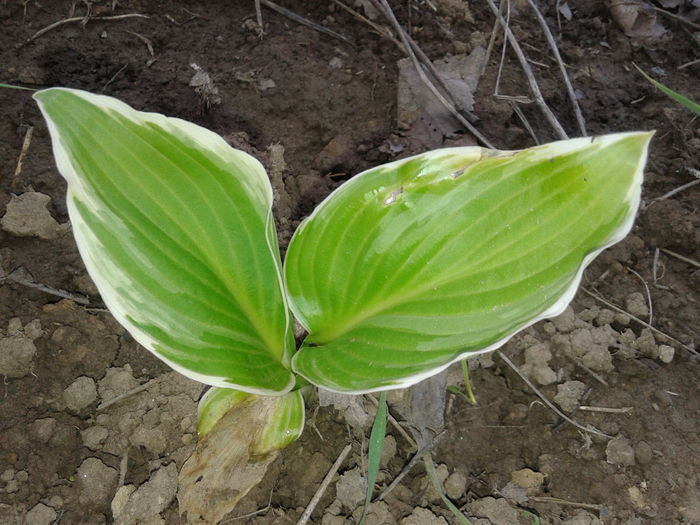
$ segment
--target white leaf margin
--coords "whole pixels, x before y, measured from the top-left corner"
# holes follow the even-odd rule
[[[532,160],[550,159],[557,156],[574,152],[592,144],[597,144],[602,148],[629,137],[646,135],[647,139],[633,175],[632,183],[622,205],[629,205],[627,215],[619,227],[613,231],[607,241],[597,249],[585,256],[569,286],[554,304],[498,341],[482,349],[464,352],[445,364],[420,373],[408,376],[399,381],[377,388],[358,390],[335,388],[329,384],[315,385],[332,392],[344,394],[363,394],[407,388],[439,373],[461,360],[497,350],[510,340],[514,335],[540,321],[560,315],[574,298],[578,289],[585,269],[601,252],[625,238],[632,228],[640,204],[644,169],[648,155],[649,144],[654,132],[625,132],[592,137],[584,137],[554,142],[525,150],[533,153]],[[524,150],[489,150],[476,146],[439,149],[392,162],[381,166],[381,168],[392,169],[418,157],[438,160],[446,156],[457,154],[478,158],[477,152],[482,152],[483,156],[509,156]],[[377,166],[359,174],[349,181],[332,192],[303,222],[309,221],[331,202],[334,196],[351,190],[353,181],[364,175],[376,171]],[[297,310],[294,302],[290,300],[290,307],[296,318],[307,329],[300,320],[304,318]],[[311,382],[295,365],[296,355],[292,358],[292,371]]]
[[[69,92],[106,111],[113,111],[138,125],[153,124],[176,136],[183,136],[195,141],[200,148],[216,155],[224,160],[232,157],[237,162],[242,162],[254,176],[245,180],[248,190],[259,197],[267,210],[264,234],[270,255],[274,259],[277,278],[285,311],[285,335],[290,327],[291,317],[283,280],[282,271],[274,246],[278,239],[270,239],[270,224],[272,220],[273,191],[264,167],[258,160],[246,153],[230,146],[220,135],[188,121],[151,112],[141,112],[115,98],[70,88],[51,88],[37,92],[33,96],[46,122],[51,139],[53,153],[58,170],[68,183],[67,204],[69,216],[79,253],[105,304],[117,321],[129,331],[136,341],[175,371],[195,381],[216,387],[234,389],[253,394],[279,396],[290,392],[297,382],[290,369],[290,379],[282,390],[261,389],[232,383],[222,376],[210,376],[192,371],[166,358],[156,350],[157,341],[131,322],[114,287],[101,277],[103,271],[99,267],[110,263],[94,255],[92,248],[96,243],[89,239],[90,231],[76,207],[74,200],[78,197],[93,209],[99,209],[72,162],[70,153],[64,148],[60,131],[41,100],[41,94],[54,90]],[[289,365],[294,349],[288,347],[288,340],[285,336],[282,364]]]

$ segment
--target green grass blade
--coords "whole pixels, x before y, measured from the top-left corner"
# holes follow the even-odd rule
[[[462,525],[472,525],[471,522],[448,497],[437,475],[431,455],[427,453],[423,455],[423,460],[427,474],[434,488],[450,511],[451,511],[458,523]]]
[[[264,167],[252,157],[229,146],[221,137],[194,124],[152,113],[139,112],[115,99],[75,90],[51,88],[34,95],[47,122],[59,171],[68,182],[68,208],[76,241],[87,268],[112,314],[142,345],[179,372],[207,384],[262,394],[284,393],[293,387],[294,379],[288,367],[294,345],[289,316],[281,286],[281,266],[271,212],[272,192]]]
[[[354,177],[325,200],[297,229],[287,251],[284,270],[291,309],[310,334],[292,361],[292,368],[312,383],[339,392],[366,392],[408,386],[435,374],[460,359],[497,348],[518,331],[539,320],[560,314],[575,294],[584,268],[605,248],[622,239],[631,228],[640,200],[642,176],[651,133],[625,133],[563,141],[515,152],[501,152],[474,147],[441,149],[380,166]]]
[[[380,465],[380,460],[385,438],[388,415],[388,411],[386,399],[386,392],[381,392],[376,414],[370,436],[368,455],[367,490],[365,502],[359,525],[364,525],[365,520],[370,504]]]
[[[38,91],[35,89],[26,87],[2,83],[0,83],[0,88],[9,89],[23,90],[30,91]]]
[[[653,85],[669,97],[699,115],[700,115],[700,104],[694,102],[682,95],[672,90],[651,77],[635,64],[635,68]]]

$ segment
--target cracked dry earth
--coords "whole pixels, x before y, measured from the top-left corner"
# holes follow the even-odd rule
[[[513,338],[503,350],[543,394],[583,425],[592,425],[610,438],[584,432],[558,418],[496,354],[471,361],[476,407],[450,393],[446,405],[446,426],[432,453],[448,496],[478,525],[700,525],[700,460],[697,339],[699,324],[698,186],[655,200],[694,180],[700,154],[700,129],[693,115],[652,89],[634,70],[632,62],[695,100],[700,100],[698,27],[655,13],[649,34],[633,35],[613,19],[612,1],[539,2],[572,78],[590,134],[656,128],[645,180],[643,209],[629,238],[603,253],[586,271],[583,290],[561,317],[539,323]],[[474,143],[470,135],[446,127],[446,120],[421,121],[405,100],[404,52],[335,3],[287,0],[284,6],[345,36],[349,42],[330,37],[264,8],[264,36],[256,33],[254,1],[90,1],[0,1],[0,80],[36,88],[57,85],[82,88],[119,97],[135,107],[193,120],[264,160],[275,191],[278,232],[284,247],[299,221],[336,186],[365,168],[433,147]],[[47,130],[28,94],[0,89],[0,374],[3,380],[0,408],[0,524],[180,524],[176,498],[178,470],[195,445],[196,404],[204,388],[170,371],[132,340],[105,309],[78,256],[65,207],[65,185],[53,165]],[[310,523],[337,525],[356,522],[363,499],[365,457],[374,404],[362,397],[330,406],[309,403],[306,433],[272,464],[261,484],[247,495],[225,523],[295,524],[345,444],[354,447],[312,514]],[[399,20],[431,59],[446,69],[484,55],[495,20],[482,1],[390,2]],[[478,129],[503,150],[531,146],[533,142],[512,101],[493,97],[503,40],[500,33],[483,75],[470,87]],[[366,524],[423,525],[458,523],[438,498],[419,463],[387,497],[372,504]],[[576,126],[556,65],[527,2],[512,0],[511,27],[531,60],[546,101],[573,135]],[[378,481],[379,492],[396,477],[414,452],[401,434],[390,427]],[[529,96],[520,68],[510,50],[506,52],[498,90],[512,96]],[[37,31],[69,16],[85,17],[87,4],[93,17],[139,13],[149,17],[64,23],[29,41]],[[517,105],[543,141],[556,139],[534,104]],[[654,2],[692,23],[695,2]],[[389,396],[393,412],[400,420],[401,398]],[[368,2],[346,2],[369,17]],[[448,381],[459,384],[460,372],[451,369]]]

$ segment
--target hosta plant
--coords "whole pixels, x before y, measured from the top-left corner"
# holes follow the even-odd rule
[[[295,231],[282,266],[272,214],[272,190],[264,168],[256,159],[229,146],[220,136],[186,121],[135,110],[114,98],[54,87],[35,94],[49,128],[58,169],[68,182],[68,208],[79,251],[108,308],[138,342],[180,373],[214,387],[200,404],[200,428],[204,433],[231,408],[263,396],[267,401],[258,421],[258,452],[262,454],[296,440],[303,427],[303,401],[297,389],[307,383],[338,392],[361,393],[408,386],[441,371],[455,361],[497,348],[518,331],[540,319],[558,315],[572,299],[585,266],[606,247],[622,239],[631,227],[638,205],[650,133],[625,133],[557,142],[520,151],[497,151],[474,147],[441,149],[382,165],[355,176],[329,196]],[[308,333],[299,349],[294,345],[294,318]]]

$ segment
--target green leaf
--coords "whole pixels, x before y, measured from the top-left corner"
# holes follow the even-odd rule
[[[386,398],[386,392],[381,392],[378,405],[370,436],[368,455],[367,480],[366,495],[363,511],[358,525],[364,525],[365,520],[370,504],[380,465],[381,456],[385,440],[388,415],[388,410]]]
[[[53,88],[35,94],[50,130],[57,167],[68,183],[68,208],[76,240],[86,266],[113,315],[140,343],[179,372],[205,383],[257,393],[283,393],[295,384],[288,366],[293,346],[291,325],[281,286],[280,260],[271,213],[272,191],[263,167],[253,157],[229,147],[221,137],[194,124],[156,114],[139,112],[114,99],[74,90]]]
[[[692,101],[686,97],[672,90],[654,79],[648,75],[641,69],[635,65],[636,68],[648,81],[665,94],[677,102],[699,115],[700,115],[700,105]]]
[[[303,431],[305,418],[303,397],[300,390],[295,390],[275,399],[275,404],[268,416],[267,422],[261,430],[259,436],[252,449],[253,454],[266,454],[275,450],[279,450],[287,446],[299,438]]]
[[[543,318],[559,315],[574,295],[585,266],[604,248],[622,239],[630,229],[639,203],[642,175],[651,133],[630,133],[558,142],[517,152],[502,152],[473,147],[438,150],[378,167],[358,175],[327,198],[297,230],[287,251],[285,277],[291,309],[310,334],[292,361],[292,368],[311,382],[337,392],[362,392],[407,386],[436,373],[465,356],[497,348],[519,330]]]
[[[233,389],[225,388],[211,387],[200,400],[198,406],[198,421],[197,430],[200,437],[205,436],[231,408],[237,405],[250,396],[248,393]]]

